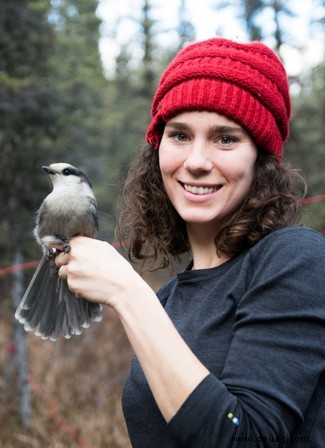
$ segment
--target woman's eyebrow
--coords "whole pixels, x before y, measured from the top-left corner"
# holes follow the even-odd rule
[[[167,127],[171,127],[175,129],[182,129],[182,130],[186,129],[190,129],[192,127],[186,123],[182,122],[177,122],[169,121],[171,122],[167,122],[165,126]]]
[[[247,135],[247,133],[245,129],[244,129],[240,126],[218,125],[214,125],[210,127],[209,131],[212,133],[217,133],[222,134],[235,132],[236,133],[241,133],[245,135]],[[171,122],[167,122],[165,126],[180,130],[187,130],[192,129],[190,125],[184,122],[179,122],[169,121]]]
[[[216,133],[224,134],[231,133],[241,133],[245,135],[247,135],[247,132],[240,126],[219,125],[218,125],[214,126],[211,126],[211,132]]]

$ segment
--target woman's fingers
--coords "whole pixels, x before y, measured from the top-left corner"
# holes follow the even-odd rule
[[[58,271],[58,274],[61,279],[66,280],[67,280],[67,266],[65,265],[61,265]]]
[[[55,258],[55,263],[58,268],[59,268],[63,265],[66,265],[68,263],[69,259],[69,253],[59,252],[57,256]]]

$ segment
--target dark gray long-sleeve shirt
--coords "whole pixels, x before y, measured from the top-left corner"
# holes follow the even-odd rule
[[[245,253],[215,268],[182,272],[158,292],[159,298],[178,331],[195,354],[210,371],[210,375],[199,384],[167,425],[155,402],[136,356],[123,392],[123,408],[132,446],[136,448],[171,448],[177,447],[200,448],[244,448],[257,447],[324,448],[325,444],[325,240],[318,232],[302,227],[289,227],[270,234]]]

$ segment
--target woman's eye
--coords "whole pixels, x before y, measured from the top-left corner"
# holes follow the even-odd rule
[[[225,146],[229,146],[233,144],[233,143],[237,141],[236,140],[234,137],[230,136],[222,136],[219,141],[220,141],[221,144]]]
[[[184,142],[188,140],[188,138],[186,134],[182,133],[173,133],[171,136],[172,138],[178,142]]]

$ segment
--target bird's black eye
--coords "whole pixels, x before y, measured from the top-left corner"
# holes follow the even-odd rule
[[[62,172],[63,175],[68,176],[72,174],[73,174],[72,170],[68,168],[65,168]]]

